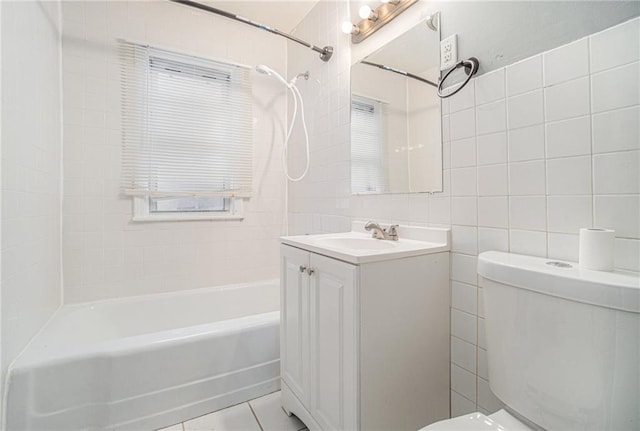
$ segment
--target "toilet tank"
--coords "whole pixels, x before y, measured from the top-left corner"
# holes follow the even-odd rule
[[[577,263],[568,263],[570,267],[549,265],[550,259],[499,252],[483,252],[478,259],[478,272],[484,297],[486,337],[490,386],[495,395],[511,409],[547,430],[640,430],[640,279],[637,273],[592,271],[579,269]]]

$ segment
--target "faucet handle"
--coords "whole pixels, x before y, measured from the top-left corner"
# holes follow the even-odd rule
[[[393,240],[398,240],[398,235],[397,228],[400,226],[396,224],[393,225],[390,225],[388,229],[388,236]]]

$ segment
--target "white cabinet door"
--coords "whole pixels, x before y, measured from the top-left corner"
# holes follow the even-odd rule
[[[357,336],[356,323],[358,318],[356,299],[357,267],[346,263],[311,253],[310,266],[313,271],[310,277],[310,317],[311,375],[310,412],[323,431],[336,430],[357,430],[357,401],[356,397],[357,383]]]
[[[307,272],[310,253],[293,247],[281,245],[281,323],[280,327],[281,371],[281,376],[300,401],[305,405],[309,405],[309,276]]]

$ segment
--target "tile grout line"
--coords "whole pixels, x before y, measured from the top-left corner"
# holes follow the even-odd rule
[[[261,431],[264,431],[264,429],[257,416],[250,402],[248,400],[246,403],[249,407]]]

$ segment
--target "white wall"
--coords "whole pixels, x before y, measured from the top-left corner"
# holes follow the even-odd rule
[[[58,2],[29,2],[1,2],[2,84],[1,106],[2,172],[2,227],[1,247],[2,265],[1,309],[2,347],[1,368],[3,381],[8,366],[57,308],[61,301],[60,272],[60,200],[61,166],[60,58]]]
[[[478,410],[491,413],[500,405],[488,388],[483,331],[482,296],[477,286],[476,257],[480,251],[495,249],[572,260],[577,258],[577,228],[593,226],[616,228],[616,268],[640,270],[640,120],[639,115],[640,19],[549,52],[534,51],[520,57],[528,59],[477,77],[465,91],[443,103],[444,192],[429,196],[417,194],[403,195],[351,196],[349,188],[349,79],[348,36],[341,35],[337,26],[349,12],[343,3],[319,3],[296,29],[297,36],[337,46],[338,58],[325,65],[307,51],[289,46],[289,73],[304,67],[320,78],[320,92],[308,95],[316,106],[312,118],[312,163],[309,178],[290,188],[291,229],[298,234],[348,230],[351,219],[371,219],[382,222],[451,227],[453,232],[452,269],[452,415]],[[370,53],[386,39],[394,37],[432,9],[428,1],[350,51],[351,55]],[[585,36],[579,22],[590,9],[595,17],[604,4],[593,3],[554,17],[556,26],[575,29],[572,40]],[[603,29],[617,22],[604,15],[601,22],[595,19],[590,24]],[[471,38],[481,35],[459,28],[461,46]],[[531,35],[524,32],[504,44],[516,44]],[[459,19],[443,14],[443,22]],[[480,61],[492,60],[479,54]]]
[[[475,56],[481,59],[479,73],[484,73],[561,45],[620,23],[640,14],[640,1],[602,1],[564,0],[560,1],[456,0],[452,1],[420,1],[394,20],[393,25],[383,28],[361,44],[352,46],[354,58],[361,58],[363,53],[379,43],[384,43],[409,28],[423,16],[437,11],[441,11],[441,37],[445,38],[455,33],[459,34],[458,45],[460,59]],[[357,11],[362,1],[352,1],[350,8],[354,23],[358,20]],[[371,7],[375,7],[380,3],[376,0],[367,0]],[[338,18],[343,21],[346,14]]]
[[[283,39],[227,19],[163,0],[149,1],[67,1],[63,2],[64,134],[64,210],[63,247],[65,303],[219,285],[278,277],[277,239],[283,232],[284,185],[280,159],[286,104],[283,86],[274,79],[254,74],[254,196],[245,206],[246,216],[243,221],[155,222],[147,223],[131,222],[133,200],[120,194],[120,166],[121,162],[119,68],[115,39],[121,38],[193,54],[250,65],[264,63],[279,71],[285,71],[286,53]]]

